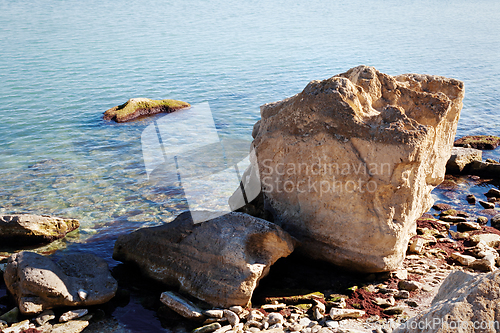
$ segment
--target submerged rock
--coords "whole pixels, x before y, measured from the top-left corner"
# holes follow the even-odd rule
[[[160,100],[153,100],[145,98],[132,98],[122,105],[116,106],[106,111],[103,118],[106,120],[114,120],[117,122],[126,122],[142,116],[151,115],[159,113],[170,113],[182,109],[190,107],[190,104],[182,101],[168,99]]]
[[[17,301],[22,314],[37,314],[49,309],[66,306],[87,306],[105,303],[115,296],[117,288],[117,282],[111,275],[106,261],[91,254],[70,254],[62,258],[57,264],[46,257],[30,252],[21,252],[11,256],[5,271],[4,278],[7,287]],[[82,289],[86,290],[88,294],[83,301],[77,293]]]
[[[460,271],[455,271],[448,276],[440,287],[437,294],[434,298],[429,310],[412,318],[393,332],[396,333],[402,333],[423,332],[422,327],[422,323],[429,323],[425,332],[445,333],[452,332],[498,332],[500,320],[500,302],[498,302],[500,285],[500,269],[490,273],[477,275]]]
[[[79,221],[75,219],[66,219],[42,215],[17,214],[11,215],[0,215],[0,244],[5,245],[28,245],[40,243],[47,243],[62,238],[68,233],[76,229],[80,226]]]
[[[169,285],[178,286],[181,290],[215,306],[228,307],[234,305],[247,306],[260,279],[267,274],[271,265],[280,258],[288,256],[294,249],[294,240],[278,226],[267,221],[241,213],[231,213],[200,223],[193,223],[190,212],[185,212],[169,223],[158,227],[140,229],[130,234],[119,237],[115,244],[113,258],[120,261],[136,263],[146,275]]]
[[[382,73],[372,67],[360,66],[324,81],[311,81],[301,93],[282,101],[261,106],[261,119],[254,127],[255,139],[253,143],[258,159],[259,173],[263,188],[266,207],[272,211],[275,222],[302,242],[300,249],[309,256],[360,271],[369,272],[391,271],[399,267],[404,257],[410,237],[415,233],[416,219],[429,210],[433,202],[431,191],[444,180],[446,162],[450,156],[464,94],[463,83],[457,80],[428,75],[408,74],[393,77]]]

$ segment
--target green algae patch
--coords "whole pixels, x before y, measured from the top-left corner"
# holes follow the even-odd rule
[[[489,135],[477,135],[475,136],[466,136],[459,139],[454,142],[454,146],[462,147],[467,145],[473,148],[484,150],[492,150],[500,145],[500,137]]]
[[[114,120],[120,123],[129,121],[138,118],[138,117],[151,115],[159,113],[170,113],[181,109],[190,108],[190,104],[182,101],[169,99],[157,100],[153,100],[145,98],[132,98],[122,105],[116,106],[104,112],[104,120]]]

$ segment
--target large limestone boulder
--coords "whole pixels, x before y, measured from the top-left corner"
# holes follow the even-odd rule
[[[180,289],[214,306],[227,307],[234,305],[246,306],[250,301],[254,290],[260,279],[267,274],[271,265],[280,258],[288,256],[294,249],[293,239],[278,226],[267,221],[241,213],[231,213],[200,223],[193,223],[191,213],[187,212],[178,216],[173,222],[157,227],[140,229],[130,234],[121,236],[116,241],[113,257],[117,260],[136,263],[145,274],[157,280]]]
[[[500,332],[500,269],[490,273],[478,275],[461,271],[456,271],[452,273],[445,279],[433,301],[429,310],[412,318],[393,332],[396,333],[428,332],[437,333],[472,332]]]
[[[23,314],[36,314],[48,309],[66,306],[87,306],[105,303],[114,297],[118,286],[116,280],[112,277],[107,264],[104,260],[91,254],[71,254],[64,257],[56,263],[44,256],[31,252],[21,252],[11,256],[5,269],[4,278],[7,287],[18,303],[19,309]]]
[[[411,74],[392,76],[381,73],[372,67],[360,66],[323,81],[311,81],[302,92],[285,100],[261,106],[261,120],[255,125],[253,133],[258,169],[264,192],[266,208],[273,212],[275,222],[302,242],[301,249],[312,257],[364,272],[390,271],[397,268],[403,260],[409,239],[415,232],[417,219],[433,205],[431,190],[444,180],[446,162],[450,157],[464,94],[463,82],[438,76]]]
[[[78,220],[74,219],[66,219],[42,215],[20,214],[15,214],[11,215],[0,215],[0,244],[17,245],[27,245],[39,243],[47,243],[62,238],[68,233],[78,228],[80,224]]]

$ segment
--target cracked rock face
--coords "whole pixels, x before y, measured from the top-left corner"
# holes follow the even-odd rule
[[[409,239],[415,232],[417,218],[432,206],[431,190],[444,180],[446,162],[450,157],[464,94],[463,83],[457,80],[431,75],[406,74],[393,77],[379,72],[374,67],[360,66],[323,81],[311,81],[302,92],[285,100],[261,106],[261,120],[253,127],[254,143],[266,208],[272,211],[276,222],[302,242],[301,250],[312,257],[360,271],[369,272],[389,271],[397,268],[404,258]]]

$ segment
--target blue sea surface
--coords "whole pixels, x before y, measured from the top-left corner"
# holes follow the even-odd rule
[[[197,0],[171,1],[147,0],[143,1],[1,0],[0,5],[0,213],[18,213],[27,212],[79,218],[82,225],[79,233],[66,241],[67,251],[89,251],[104,257],[113,266],[117,264],[111,258],[113,240],[119,235],[141,227],[169,222],[188,206],[181,190],[148,181],[143,159],[141,135],[145,128],[162,115],[122,124],[102,120],[102,112],[133,97],[180,99],[194,105],[208,102],[220,137],[226,140],[251,140],[252,125],[260,118],[259,106],[291,96],[299,92],[312,80],[327,78],[361,64],[370,65],[387,74],[420,73],[446,76],[464,81],[466,92],[457,135],[482,134],[500,135],[500,2],[494,0],[472,1],[358,1],[201,1]],[[500,158],[500,152],[485,152],[484,157]],[[142,324],[141,332],[147,331],[147,322]],[[179,138],[187,135],[185,131],[179,130]]]

